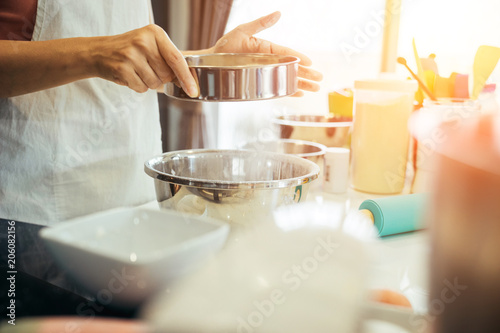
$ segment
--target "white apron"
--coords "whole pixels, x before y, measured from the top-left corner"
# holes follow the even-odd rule
[[[156,91],[138,94],[128,88],[97,78],[84,80],[47,90],[7,99],[0,99],[0,217],[41,224],[52,224],[75,217],[124,205],[137,205],[154,199],[154,189],[151,179],[143,172],[143,164],[146,159],[161,152],[161,139]],[[38,41],[62,38],[119,34],[149,24],[148,0],[39,0],[33,40]]]

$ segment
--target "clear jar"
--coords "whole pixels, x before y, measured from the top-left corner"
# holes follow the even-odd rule
[[[409,141],[410,137],[408,127],[408,120],[413,109],[414,95],[418,87],[416,81],[400,80],[368,80],[355,82],[354,105],[354,117],[351,144],[351,185],[354,189],[370,193],[387,194],[394,194],[401,193],[405,183]]]

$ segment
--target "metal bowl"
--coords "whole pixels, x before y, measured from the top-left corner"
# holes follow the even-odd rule
[[[322,144],[328,147],[347,147],[349,144],[349,134],[352,123],[352,119],[347,117],[339,117],[319,115],[291,115],[289,116],[283,116],[273,119],[272,122],[277,126],[280,138],[290,139],[294,139],[310,141]]]
[[[198,97],[194,98],[189,97],[179,86],[171,82],[165,85],[165,94],[174,98],[205,101],[245,101],[269,99],[291,95],[297,92],[298,86],[297,75],[299,58],[292,56],[265,54],[242,54],[222,53],[218,54],[194,55],[185,57],[186,61],[199,85],[200,93]]]
[[[314,163],[296,156],[267,152],[244,150],[211,150],[199,149],[169,152],[151,159],[145,163],[145,172],[154,178],[156,194],[160,207],[174,209],[178,211],[204,215],[239,224],[249,224],[267,218],[277,206],[304,201],[310,183],[318,177],[319,167]]]
[[[317,164],[320,168],[321,174],[323,170],[324,158],[326,151],[326,146],[318,143],[303,140],[287,139],[279,139],[272,141],[259,141],[246,143],[240,147],[243,149],[248,149],[260,151],[265,151],[295,155],[311,161]]]

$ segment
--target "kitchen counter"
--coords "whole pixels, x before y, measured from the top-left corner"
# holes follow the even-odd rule
[[[423,331],[418,329],[427,324],[430,318],[427,314],[428,310],[427,303],[428,295],[428,261],[430,249],[429,244],[429,233],[425,230],[379,238],[378,242],[369,245],[373,246],[371,274],[368,279],[368,289],[388,289],[401,293],[407,297],[416,313],[415,318],[418,318],[420,327],[415,327],[416,331]],[[348,214],[356,210],[364,200],[385,197],[380,195],[367,194],[350,189],[344,194],[329,194],[316,189],[309,194],[307,201],[336,206],[338,210],[345,210],[344,214]],[[366,327],[366,333],[398,333],[407,331],[393,325],[379,321],[370,321]]]
[[[135,311],[122,311],[99,306],[92,301],[92,297],[78,287],[61,268],[56,265],[38,235],[38,231],[44,227],[28,223],[16,222],[16,317],[56,315],[91,315],[113,317],[136,317]],[[369,280],[369,288],[390,289],[404,294],[418,313],[426,313],[427,285],[427,258],[429,253],[428,235],[424,230],[400,235],[385,237],[374,243],[371,273]],[[346,194],[340,195],[327,194],[314,189],[309,193],[307,201],[328,205],[343,215],[357,208],[362,201],[373,196],[349,190]],[[0,267],[3,276],[0,286],[0,306],[6,306],[8,286],[6,282],[7,262],[7,220],[0,220]],[[368,332],[400,332],[402,331],[380,323],[374,323],[368,326]],[[159,209],[156,201],[143,205],[148,208]]]
[[[369,287],[391,289],[402,293],[407,296],[415,310],[422,312],[427,311],[426,300],[428,287],[427,283],[429,247],[429,236],[426,230],[407,233],[379,238],[380,241],[373,244],[376,248],[374,252],[372,275],[369,280]],[[344,194],[330,194],[316,190],[309,194],[307,201],[333,205],[339,210],[344,209],[346,214],[355,211],[364,200],[385,197],[379,195],[367,194],[350,189]]]

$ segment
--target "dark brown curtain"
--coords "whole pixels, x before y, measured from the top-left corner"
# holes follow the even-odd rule
[[[193,4],[194,10],[190,13],[192,25],[188,47],[190,49],[201,49],[208,48],[214,45],[219,38],[223,35],[227,22],[232,4],[232,0],[190,0]]]
[[[182,50],[195,50],[208,48],[214,45],[223,34],[227,23],[233,0],[152,0],[155,23],[163,27],[173,42]],[[217,131],[217,103],[207,103],[175,100],[159,93],[160,113],[160,120],[162,127],[162,133],[163,151],[169,151],[181,149],[204,148],[215,148]]]

